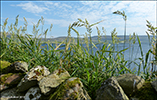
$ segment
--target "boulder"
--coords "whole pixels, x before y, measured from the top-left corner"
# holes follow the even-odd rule
[[[62,84],[61,84],[53,94],[51,94],[49,99],[52,100],[91,100],[90,96],[88,94],[84,88],[83,89],[83,85],[79,78],[73,77],[68,79]]]
[[[157,100],[157,93],[151,84],[151,82],[147,81],[146,81],[142,87],[138,90],[134,92],[133,91],[133,95],[132,93],[130,98],[138,98],[140,100]]]
[[[27,91],[27,92],[24,97],[25,100],[38,100],[42,97],[42,93],[41,95],[39,87],[33,87],[31,88]]]
[[[38,80],[39,81],[44,77],[45,77],[50,74],[49,70],[44,66],[37,66],[34,68],[30,69],[30,70],[24,77],[24,79],[23,77],[18,85],[17,85],[19,93],[20,92],[22,92],[27,90],[31,87],[37,85]]]
[[[130,100],[139,100],[139,98],[133,97],[131,97]]]
[[[64,80],[68,78],[66,77],[70,77],[70,74],[63,68],[59,68],[59,69],[52,72],[52,74],[55,74],[59,76],[59,78],[63,79]]]
[[[117,80],[115,79],[117,78],[112,77],[108,79],[103,82],[100,88],[96,91],[96,96],[97,94],[96,100],[129,100],[129,99],[126,95],[123,90],[120,86]]]
[[[3,84],[4,85],[0,85],[0,92],[4,90],[9,88],[9,86],[7,86]]]
[[[28,64],[26,62],[22,61],[17,61],[13,63],[12,63],[9,68],[14,68],[12,69],[16,72],[28,72]]]
[[[0,80],[1,78],[0,82],[1,86],[0,91],[1,91],[10,87],[17,85],[23,77],[24,75],[21,73],[7,73],[9,74],[4,74],[0,76]]]
[[[24,98],[25,93],[20,93],[22,92],[18,93],[16,90],[18,89],[15,87],[13,88],[7,89],[1,92],[0,95],[1,93],[0,98],[2,100],[23,100]]]
[[[6,73],[4,74],[9,73],[20,73],[18,72],[23,73],[24,73],[28,71],[28,64],[25,62],[21,61],[17,61],[11,64],[7,64],[7,67],[3,67],[2,69],[2,73]],[[3,61],[3,63],[4,63],[4,62]]]
[[[156,90],[157,93],[157,78],[155,81],[151,82],[152,87]]]
[[[145,82],[145,80],[139,76],[137,76],[133,74],[123,74],[116,77],[116,78],[119,84],[122,88],[124,91],[128,96],[137,90],[138,90],[142,87]]]
[[[52,91],[58,87],[56,86],[58,86],[66,79],[70,77],[69,73],[64,69],[63,68],[61,69],[55,70],[52,74],[47,76],[48,77],[44,77],[41,81],[38,82],[40,83],[38,83],[42,93],[46,95],[47,95]]]
[[[9,73],[7,71],[7,67],[11,65],[11,63],[7,61],[0,61],[0,75],[3,74]]]

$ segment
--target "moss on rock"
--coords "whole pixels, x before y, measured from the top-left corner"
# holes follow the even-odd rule
[[[0,59],[0,68],[1,74],[4,73],[6,73],[7,70],[6,70],[9,65],[10,67],[11,63],[7,61],[1,61]]]
[[[7,74],[1,75],[0,79],[1,77],[0,84],[2,84],[3,85],[7,79],[9,77],[13,75],[13,73],[9,73]]]
[[[143,86],[137,91],[132,94],[131,97],[135,97],[140,99],[138,100],[157,100],[157,93],[153,87],[152,87],[151,83],[147,81],[148,82],[145,82]]]
[[[0,82],[1,85],[5,84],[7,86],[11,86],[19,83],[22,78],[25,74],[23,73],[7,73],[9,74],[4,74],[0,76],[1,79]],[[17,79],[19,80],[13,81],[12,82],[8,84],[6,81],[9,77],[14,76],[12,75],[16,75],[21,76]]]
[[[66,93],[66,91],[70,90],[71,88],[75,86],[75,84],[80,84],[80,81],[78,77],[77,79],[75,79],[72,81],[67,81],[62,84],[61,85],[57,91],[50,96],[50,99],[52,100],[63,99],[63,98]],[[71,92],[70,97],[77,98],[77,94],[76,96],[77,92],[76,94],[72,93]]]
[[[91,99],[87,93],[86,90],[83,89],[83,85],[80,80],[79,78],[73,77],[68,79],[66,81],[58,87],[57,91],[52,94],[49,99],[52,100],[78,100],[76,99],[80,100],[84,100],[89,99],[89,100]]]

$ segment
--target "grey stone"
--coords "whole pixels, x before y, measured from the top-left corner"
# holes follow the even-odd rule
[[[67,77],[70,77],[70,74],[63,68],[59,68],[59,69],[52,72],[52,74],[55,74],[59,76],[59,78],[64,79],[62,80],[67,79]]]
[[[108,79],[103,82],[100,88],[96,91],[96,96],[97,94],[96,100],[129,100],[129,99],[126,95],[123,90],[118,83],[118,81],[113,77],[112,77]]]
[[[39,87],[33,87],[31,88],[27,91],[27,92],[24,97],[25,100],[38,100],[42,97],[42,93],[41,95]]]
[[[9,88],[9,86],[4,85],[6,84],[1,84],[0,87],[0,92],[4,90]]]
[[[133,97],[131,97],[130,100],[139,100],[139,98]]]
[[[28,72],[28,64],[26,62],[20,61],[18,61],[13,64],[14,65],[16,70],[20,70],[24,72]]]
[[[145,82],[145,80],[139,76],[137,76],[133,74],[123,74],[116,77],[116,78],[119,84],[127,95],[129,95],[138,90],[142,87]]]
[[[49,70],[44,66],[36,66],[36,67],[31,69],[24,77],[24,79],[23,77],[18,85],[17,85],[19,93],[20,92],[22,92],[27,90],[31,87],[37,85],[37,82],[41,80],[43,78],[50,74]]]
[[[2,100],[23,100],[24,98],[25,92],[19,92],[15,91],[18,89],[16,87],[14,88],[7,89],[1,92],[0,95],[1,93],[0,98]]]
[[[4,90],[11,87],[15,86],[19,83],[23,76],[21,73],[7,73],[9,74],[4,74],[0,75],[0,80],[1,78],[0,83],[0,91]]]
[[[11,72],[28,72],[28,64],[26,62],[22,61],[17,61],[13,63],[8,67],[8,71]]]
[[[38,83],[42,93],[46,95],[47,95],[58,86],[66,79],[71,76],[69,74],[65,69],[59,69],[57,70],[56,70],[51,74],[46,77],[45,77],[40,81],[38,82],[40,83]]]
[[[151,84],[156,91],[157,93],[157,78],[155,81],[151,82]]]

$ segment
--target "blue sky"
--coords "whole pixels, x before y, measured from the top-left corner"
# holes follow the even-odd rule
[[[52,37],[67,36],[68,26],[74,22],[79,18],[83,20],[87,19],[88,20],[90,24],[92,24],[99,21],[104,20],[103,22],[93,27],[93,29],[92,36],[93,36],[97,35],[96,28],[96,26],[100,29],[102,34],[102,27],[104,27],[107,35],[110,35],[112,31],[115,27],[119,35],[123,35],[124,29],[124,21],[122,17],[122,16],[111,14],[115,11],[120,10],[118,11],[122,11],[124,10],[127,16],[127,35],[133,34],[133,32],[134,32],[139,35],[146,35],[145,31],[147,30],[146,24],[146,20],[150,21],[155,27],[156,25],[156,20],[157,12],[156,14],[157,9],[156,5],[156,1],[1,1],[1,22],[2,26],[6,18],[10,18],[8,20],[8,25],[15,22],[15,19],[18,14],[19,16],[19,26],[24,26],[24,22],[23,17],[27,18],[28,24],[28,28],[27,33],[31,34],[33,27],[33,22],[35,25],[42,15],[44,19],[44,29],[49,28],[52,23],[53,25],[52,32],[48,32],[48,37]],[[85,32],[85,28],[77,28],[80,34],[80,35],[84,35],[86,31]],[[72,33],[71,36],[76,36],[76,33]]]

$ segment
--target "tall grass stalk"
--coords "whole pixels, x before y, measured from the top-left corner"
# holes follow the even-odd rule
[[[124,31],[124,44],[123,49],[125,49],[126,37],[126,26],[127,16],[125,15],[125,11],[122,12],[118,10],[114,12],[113,13],[113,14],[117,14],[123,16],[124,22],[125,20]]]

